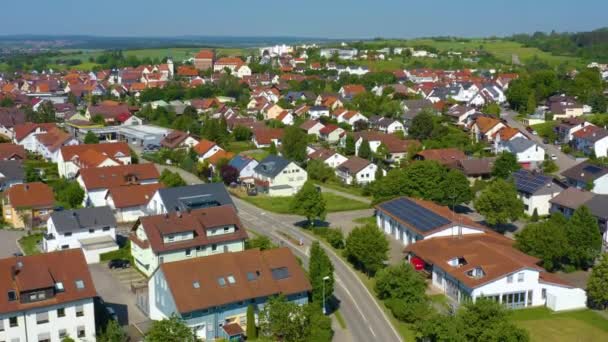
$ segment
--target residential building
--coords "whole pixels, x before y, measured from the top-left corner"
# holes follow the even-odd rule
[[[205,340],[212,340],[217,338],[234,339],[242,339],[247,323],[247,309],[250,304],[254,305],[256,315],[261,311],[269,298],[282,293],[288,301],[302,305],[308,303],[308,294],[312,289],[304,271],[288,248],[278,248],[262,251],[255,249],[234,253],[228,253],[162,264],[148,281],[149,295],[150,318],[156,320],[167,318],[174,314],[183,319],[188,326],[192,328],[198,338]]]
[[[214,52],[209,50],[201,50],[195,55],[194,60],[194,65],[197,70],[207,70],[213,68],[214,54]]]
[[[26,159],[26,154],[25,150],[23,146],[11,143],[0,143],[0,160],[22,160]]]
[[[476,142],[485,141],[489,142],[493,142],[495,134],[499,132],[498,131],[507,126],[498,119],[486,116],[478,116],[475,121],[471,127],[471,132]]]
[[[158,189],[164,188],[163,183],[152,183],[150,184],[140,184],[124,186],[120,186],[109,188],[105,196],[106,205],[110,207],[117,222],[123,223],[128,222],[135,222],[139,217],[147,215],[147,208],[150,201]]]
[[[328,124],[319,131],[319,136],[320,140],[330,143],[334,144],[338,143],[342,140],[345,135],[345,130],[338,126],[334,124]]]
[[[572,141],[570,142],[573,147],[587,155],[594,155],[599,158],[608,156],[608,130],[596,126],[590,125],[576,131],[572,135]]]
[[[76,145],[79,144],[78,140],[70,135],[70,134],[56,127],[54,127],[46,132],[35,135],[35,152],[43,156],[47,160],[55,163],[59,160],[60,149],[64,146]]]
[[[324,106],[311,106],[309,110],[309,114],[310,118],[314,120],[318,120],[321,117],[329,117],[330,115],[330,110],[328,107]]]
[[[555,95],[550,97],[547,104],[549,108],[549,110],[553,115],[553,119],[556,120],[579,117],[584,114],[584,110],[583,105],[579,104],[573,97],[561,95]]]
[[[308,158],[311,160],[317,160],[321,161],[333,169],[335,169],[340,165],[347,161],[348,159],[347,157],[331,149],[320,148],[308,154]]]
[[[548,272],[538,265],[539,259],[525,254],[512,246],[513,240],[492,232],[482,234],[462,234],[426,239],[406,247],[409,261],[418,269],[431,273],[431,284],[434,289],[439,291],[458,303],[474,302],[481,297],[488,298],[510,309],[545,306],[554,311],[581,309],[586,307],[587,298],[584,290],[570,284],[558,276]]]
[[[526,138],[516,138],[509,141],[502,141],[498,144],[497,153],[508,152],[515,155],[519,164],[525,169],[536,169],[540,167],[545,158],[545,149],[535,142]]]
[[[223,57],[218,59],[214,62],[213,69],[214,72],[224,72],[227,68],[231,74],[235,74],[239,68],[245,64],[241,58],[237,57]]]
[[[354,156],[338,166],[335,171],[336,176],[344,183],[348,185],[358,184],[363,185],[371,183],[375,180],[377,169],[377,165],[372,163],[369,160]]]
[[[56,128],[56,125],[53,123],[22,123],[14,126],[13,142],[24,147],[25,150],[32,152],[37,152],[37,146],[36,135],[46,133],[49,131]]]
[[[55,200],[53,190],[46,184],[39,182],[30,182],[32,183],[16,184],[6,190],[3,197],[2,202],[3,217],[5,222],[9,223],[13,228],[37,227],[45,221],[52,212],[55,204]]]
[[[315,135],[317,138],[320,137],[320,131],[326,126],[324,125],[318,121],[310,119],[301,124],[299,127],[307,133],[305,134],[311,135]]]
[[[421,240],[437,237],[476,234],[486,234],[488,229],[465,216],[453,212],[447,207],[441,206],[429,201],[406,197],[401,197],[381,203],[375,206],[377,224],[380,230],[396,239],[406,246],[417,242]]]
[[[528,215],[532,216],[536,210],[537,215],[548,215],[551,207],[550,200],[560,194],[565,188],[565,186],[556,181],[553,177],[548,176],[538,173],[521,169],[515,172],[512,175],[518,194],[524,205],[524,212]]]
[[[395,119],[377,116],[374,116],[369,119],[370,127],[376,129],[382,133],[393,134],[399,132],[406,133],[404,125],[399,121]]]
[[[459,170],[468,178],[472,185],[476,180],[486,180],[492,178],[492,172],[494,164],[495,158],[469,158],[465,159],[458,160],[454,168]]]
[[[254,128],[253,133],[252,140],[257,148],[268,148],[273,144],[277,147],[281,146],[281,142],[284,135],[284,129],[280,128],[275,128],[262,127],[258,128]]]
[[[84,206],[94,206],[92,207],[104,206],[107,204],[105,198],[108,190],[115,187],[133,185],[158,183],[160,175],[154,164],[131,164],[129,165],[114,166],[94,168],[85,168],[78,171],[76,178],[78,183],[85,192],[83,203]]]
[[[59,176],[67,178],[74,178],[81,168],[94,168],[112,166],[126,165],[131,164],[131,153],[128,144],[123,142],[110,143],[90,144],[63,146],[60,150],[57,161]]]
[[[552,213],[559,212],[569,219],[574,214],[575,210],[583,206],[587,207],[591,213],[597,220],[604,247],[604,249],[608,248],[608,195],[599,195],[573,187],[569,187],[563,191],[557,196],[550,200],[551,205],[550,212]]]
[[[153,215],[164,214],[177,211],[184,211],[217,206],[230,205],[235,206],[223,183],[209,183],[207,184],[200,184],[169,188],[161,188],[157,190],[149,201],[146,210],[149,215]]]
[[[414,159],[419,160],[432,160],[437,162],[442,165],[452,167],[457,166],[460,160],[468,159],[464,152],[458,149],[454,148],[445,148],[443,149],[429,149],[418,152],[414,157]]]
[[[558,142],[566,144],[573,140],[573,134],[578,131],[593,124],[579,118],[568,118],[561,121],[554,129],[556,133]]]
[[[94,342],[96,333],[94,301],[97,293],[81,249],[70,249],[55,252],[26,256],[0,259],[0,290],[3,294],[0,298],[0,341],[60,341],[68,336],[85,342]]]
[[[174,130],[161,141],[160,144],[163,147],[170,149],[187,148],[192,148],[200,142],[196,138],[192,137],[189,133],[177,130]]]
[[[16,108],[0,108],[0,134],[11,139],[15,140],[16,131],[16,127],[25,123],[26,121],[26,116],[25,112],[21,109]]]
[[[244,251],[247,233],[239,219],[234,206],[230,205],[224,205],[183,211],[176,211],[165,214],[140,217],[131,231],[129,238],[131,242],[131,253],[135,261],[135,267],[147,276],[151,276],[159,265],[192,258],[204,257],[215,254]]]
[[[401,139],[395,135],[374,131],[363,131],[352,133],[355,141],[355,154],[358,155],[360,147],[365,139],[370,145],[370,150],[374,153],[378,153],[378,148],[382,145],[386,148],[386,152],[388,152],[387,160],[393,162],[397,162],[407,156],[408,151],[410,151],[413,145],[421,146],[419,142],[415,140],[405,140]]]
[[[199,162],[204,162],[204,161],[220,151],[224,151],[221,147],[214,142],[205,139],[201,139],[192,149],[197,153]]]
[[[230,160],[228,164],[236,169],[239,173],[239,180],[253,179],[255,173],[254,168],[259,164],[257,160],[248,156],[244,155],[236,155]]]
[[[25,172],[23,166],[22,160],[0,160],[0,191],[4,191],[9,188],[17,184],[23,184],[25,177]]]
[[[107,206],[102,207],[54,211],[50,216],[46,223],[47,227],[42,243],[43,250],[46,252],[77,248],[82,250],[88,264],[100,262],[100,254],[113,251],[118,250],[118,246],[116,242],[116,231],[117,223],[111,209]]]
[[[273,155],[269,155],[258,164],[254,169],[254,183],[260,193],[264,193],[270,196],[291,196],[296,194],[302,187],[307,180],[307,174],[305,170],[293,162],[279,156]]]
[[[608,195],[608,168],[600,165],[595,165],[585,161],[574,166],[562,172],[561,175],[566,178],[568,184],[573,187],[584,190],[589,190],[596,194]]]

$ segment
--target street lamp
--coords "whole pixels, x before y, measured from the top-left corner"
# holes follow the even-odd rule
[[[322,292],[323,297],[322,306],[323,307],[322,310],[323,314],[326,315],[326,311],[325,296],[325,281],[329,280],[331,278],[328,276],[326,276],[322,278],[323,282],[322,283]]]

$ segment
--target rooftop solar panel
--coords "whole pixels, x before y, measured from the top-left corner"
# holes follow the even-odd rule
[[[407,198],[399,198],[382,204],[379,207],[401,220],[410,224],[414,228],[423,232],[429,231],[452,222],[448,219],[439,215],[428,209],[423,207]]]
[[[543,175],[535,174],[522,170],[513,173],[514,180],[517,190],[526,193],[532,194],[536,192],[546,184],[551,182],[551,178]]]
[[[583,168],[583,172],[584,171],[594,174],[598,173],[602,171],[602,168],[592,165],[588,165]]]

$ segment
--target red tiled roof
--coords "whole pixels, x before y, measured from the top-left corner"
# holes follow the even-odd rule
[[[85,144],[77,145],[63,146],[61,149],[61,154],[64,161],[70,160],[75,157],[81,156],[88,151],[94,151],[101,155],[105,155],[110,158],[126,157],[130,156],[130,149],[127,143],[123,142],[118,142],[114,143]]]
[[[6,191],[5,196],[7,196],[8,200],[12,207],[17,208],[46,208],[53,207],[55,200],[53,190],[46,184],[39,182],[31,182],[33,183],[17,184],[12,186]]]
[[[120,186],[124,186],[138,184],[143,180],[158,181],[159,174],[154,164],[133,164],[117,166],[96,168],[89,168],[81,169],[78,171],[87,190],[106,189]]]
[[[205,139],[201,139],[197,145],[195,145],[193,149],[200,155],[203,155],[213,148],[216,144],[216,143]]]
[[[214,57],[214,52],[210,50],[201,50],[195,55],[195,59],[213,59]]]
[[[444,149],[432,149],[421,151],[417,155],[422,157],[425,160],[433,160],[438,162],[443,165],[453,164],[462,159],[465,159],[466,157],[465,153],[455,148],[446,148]]]
[[[284,134],[284,130],[281,128],[272,128],[264,127],[262,128],[258,128],[253,130],[253,134],[258,144],[265,145],[270,145],[273,139],[281,139]]]
[[[126,208],[143,205],[147,204],[157,190],[165,186],[159,182],[154,184],[145,184],[115,187],[108,189],[108,193],[106,194],[106,198],[111,197],[116,208]]]
[[[15,137],[16,141],[20,141],[27,137],[31,133],[39,129],[43,131],[48,131],[57,126],[53,123],[25,123],[23,124],[19,124],[14,126]]]
[[[24,147],[20,145],[9,143],[0,143],[0,160],[18,159],[22,160],[26,158],[26,153]]]

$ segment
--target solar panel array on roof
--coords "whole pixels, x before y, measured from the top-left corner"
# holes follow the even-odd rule
[[[592,165],[588,165],[583,168],[583,171],[588,172],[594,174],[598,173],[602,171],[602,168],[601,168],[597,166]]]
[[[406,198],[400,198],[381,204],[379,207],[401,220],[410,224],[416,229],[420,231],[426,232],[445,225],[451,222],[450,220],[433,212]]]
[[[277,268],[271,269],[272,276],[274,280],[279,280],[284,279],[289,277],[289,272],[287,267],[279,267],[281,268]]]
[[[513,174],[517,190],[526,193],[532,194],[544,186],[548,183],[551,182],[551,178],[547,176],[537,174],[533,174],[529,172],[523,170],[519,170]]]

